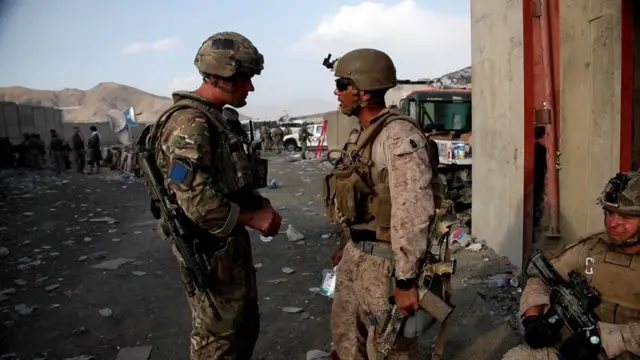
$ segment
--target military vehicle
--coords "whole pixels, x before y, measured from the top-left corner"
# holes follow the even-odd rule
[[[452,89],[426,88],[412,91],[400,101],[399,106],[403,114],[413,117],[419,124],[425,133],[437,143],[439,152],[439,172],[446,181],[447,189],[447,198],[459,203],[471,205],[471,193],[472,149],[470,144],[472,128],[471,89],[461,88]]]

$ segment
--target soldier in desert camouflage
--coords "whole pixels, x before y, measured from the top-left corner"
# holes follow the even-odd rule
[[[192,314],[190,360],[250,359],[259,333],[260,319],[258,305],[255,271],[247,226],[257,230],[268,236],[277,234],[282,220],[268,201],[255,190],[266,185],[266,165],[246,150],[249,138],[238,121],[237,112],[230,109],[223,113],[223,106],[245,107],[248,93],[254,91],[252,78],[263,70],[263,57],[252,43],[242,35],[231,32],[222,32],[209,37],[199,49],[194,62],[202,76],[202,85],[194,92],[180,91],[173,94],[174,105],[162,114],[151,131],[149,143],[157,139],[157,166],[166,177],[166,187],[184,212],[202,231],[198,236],[204,241],[204,253],[198,255],[206,258],[212,269],[207,281],[221,319],[216,321],[213,309],[207,302],[204,294],[195,287],[182,257],[174,246],[174,253],[178,259]],[[159,228],[162,237],[170,236],[166,226],[162,222]],[[180,169],[181,176],[173,175]]]
[[[352,132],[331,174],[327,176],[323,192],[328,217],[343,224],[343,242],[332,258],[337,267],[336,284],[331,321],[332,337],[341,360],[380,359],[374,345],[381,331],[382,321],[391,309],[389,298],[392,294],[403,316],[410,316],[419,308],[416,284],[419,263],[427,251],[428,228],[435,209],[432,181],[436,170],[431,161],[426,138],[412,119],[403,117],[396,106],[385,107],[384,94],[397,83],[395,65],[386,53],[372,49],[358,49],[345,54],[335,66],[336,91],[341,111],[348,116],[358,116],[362,129]],[[401,335],[386,359],[418,359],[417,338],[406,338]]]
[[[562,334],[563,342],[558,340],[552,325],[544,315],[550,304],[550,290],[539,278],[529,278],[521,298],[520,306],[527,345],[521,345],[504,354],[503,360],[570,360],[605,359],[599,354],[603,349],[609,359],[640,359],[640,282],[638,278],[640,267],[640,173],[619,173],[610,180],[598,200],[604,211],[604,224],[606,230],[587,237],[560,250],[550,256],[551,262],[561,276],[566,277],[571,270],[584,274],[591,287],[600,292],[602,303],[594,310],[600,321],[596,329],[601,339],[600,344],[594,345],[588,339],[586,333]]]

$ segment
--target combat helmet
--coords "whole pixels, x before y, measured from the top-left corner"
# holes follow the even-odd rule
[[[605,210],[625,215],[634,216],[640,216],[640,172],[623,172],[610,179],[597,201],[598,204]]]
[[[374,49],[363,48],[354,50],[347,53],[338,60],[334,67],[334,75],[339,78],[349,79],[354,87],[361,91],[373,91],[393,88],[397,85],[396,68],[391,58],[384,52]]]
[[[220,32],[211,36],[203,42],[196,55],[194,60],[194,64],[201,74],[206,74],[226,78],[230,77],[237,73],[245,73],[252,76],[261,74],[264,67],[264,59],[262,55],[249,39],[238,33],[234,32]]]

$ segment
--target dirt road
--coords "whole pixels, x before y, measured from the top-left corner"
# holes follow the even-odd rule
[[[167,244],[161,242],[155,232],[156,225],[148,211],[148,199],[143,184],[125,182],[112,172],[87,176],[68,174],[58,179],[46,171],[37,174],[13,171],[0,172],[0,187],[4,194],[0,201],[0,303],[1,334],[0,353],[2,359],[116,359],[121,348],[151,346],[150,360],[183,360],[188,358],[188,341],[190,318],[185,295],[178,277],[176,264]],[[320,286],[323,269],[332,267],[328,258],[337,244],[336,227],[325,220],[320,202],[320,176],[326,172],[326,165],[312,160],[305,161],[275,156],[270,157],[270,178],[275,179],[277,188],[262,191],[280,211],[285,220],[281,232],[290,224],[306,237],[301,241],[292,242],[282,233],[269,242],[262,241],[258,233],[251,233],[259,285],[262,329],[253,358],[280,360],[304,359],[308,350],[328,350],[330,346],[329,319],[331,300],[308,290]],[[506,265],[490,251],[462,250],[456,254],[460,265],[454,284],[457,309],[447,333],[446,359],[496,359],[518,340],[507,321],[517,308],[518,288],[469,285],[470,279],[504,272]],[[425,354],[431,349],[436,329],[432,329],[421,343]],[[285,313],[284,307],[303,308],[301,313]],[[289,274],[282,271],[285,266],[296,271]]]

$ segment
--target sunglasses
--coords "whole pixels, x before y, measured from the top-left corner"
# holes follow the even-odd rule
[[[349,87],[351,85],[351,81],[349,79],[339,78],[335,80],[336,85],[336,89],[341,92],[346,91]]]

